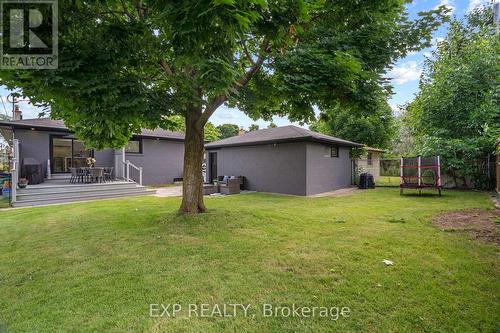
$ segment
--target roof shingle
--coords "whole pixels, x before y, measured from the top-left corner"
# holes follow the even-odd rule
[[[0,126],[10,126],[16,128],[25,128],[46,129],[46,130],[50,129],[59,130],[67,132],[72,132],[67,128],[62,120],[55,120],[48,118],[36,118],[34,119],[28,119],[5,121],[0,121]],[[143,137],[157,138],[161,138],[173,140],[184,140],[184,133],[178,132],[169,131],[161,129],[149,130],[151,129],[142,129],[141,133],[136,134],[136,136]]]
[[[254,145],[275,143],[282,142],[292,142],[309,141],[333,144],[355,147],[360,147],[364,145],[357,143],[326,135],[291,125],[281,127],[271,128],[249,132],[240,136],[236,136],[213,142],[205,145],[206,149],[212,149],[224,147]]]

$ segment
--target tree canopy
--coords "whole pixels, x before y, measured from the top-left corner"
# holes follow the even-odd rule
[[[260,128],[258,124],[251,124],[248,129],[249,132],[259,130],[259,128]]]
[[[310,129],[329,135],[379,148],[387,148],[391,142],[394,132],[394,120],[392,114],[392,110],[385,99],[380,99],[377,103],[369,104],[362,107],[353,108],[336,106],[323,113],[318,121],[311,124]]]
[[[223,102],[236,105],[251,117],[270,120],[272,114],[287,115],[294,121],[311,121],[314,117],[311,105],[329,106],[339,101],[345,104],[368,103],[373,97],[372,91],[378,92],[383,70],[396,59],[413,50],[429,44],[431,33],[443,16],[443,9],[422,14],[418,21],[409,21],[403,6],[407,1],[395,0],[351,2],[341,1],[319,1],[207,0],[195,2],[185,1],[77,1],[61,0],[59,6],[59,68],[55,70],[22,70],[1,72],[2,83],[11,88],[20,88],[33,102],[50,104],[53,118],[62,118],[77,135],[96,148],[124,146],[132,134],[142,127],[172,128],[167,116],[189,112],[190,105],[207,110],[206,119]]]
[[[239,129],[238,125],[232,124],[221,124],[223,125],[218,125],[217,128],[219,130],[221,139],[227,138],[238,135],[239,131]]]
[[[205,125],[204,130],[204,137],[205,141],[211,142],[214,141],[221,139],[221,134],[218,128],[214,126],[211,122],[207,122]],[[185,125],[185,119],[181,116],[174,116],[169,119],[169,121],[170,121],[174,124],[173,129],[177,131],[184,132],[184,134],[186,130]]]
[[[452,22],[448,34],[426,62],[423,77],[420,83],[420,90],[416,98],[407,108],[407,120],[414,136],[417,151],[422,154],[438,154],[442,156],[442,163],[444,171],[465,182],[466,177],[472,177],[476,187],[485,187],[487,182],[486,175],[480,164],[485,162],[495,150],[495,142],[500,136],[500,109],[499,105],[500,87],[498,79],[500,72],[498,57],[500,53],[500,39],[495,33],[495,27],[492,23],[492,13],[490,9],[479,9],[468,15],[464,21],[456,20]]]
[[[59,67],[55,70],[0,70],[1,83],[12,89],[19,88],[34,103],[50,105],[52,117],[62,119],[88,146],[96,148],[124,146],[132,135],[142,128],[175,128],[171,116],[182,115],[186,123],[183,200],[181,212],[204,212],[201,172],[203,153],[203,128],[214,112],[223,104],[237,107],[253,119],[271,120],[273,115],[286,116],[293,121],[309,122],[314,120],[314,104],[325,110],[336,105],[353,107],[379,101],[381,90],[389,88],[382,76],[389,65],[409,52],[430,45],[432,32],[446,16],[444,7],[421,13],[415,21],[409,19],[404,7],[408,0],[351,1],[339,0],[205,0],[195,1],[131,0],[89,1],[59,0]]]
[[[204,136],[205,140],[209,142],[216,141],[220,139],[221,139],[221,134],[218,128],[214,126],[211,122],[207,122],[205,125],[204,130]]]

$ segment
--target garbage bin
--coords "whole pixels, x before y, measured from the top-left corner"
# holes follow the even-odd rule
[[[372,175],[368,173],[362,173],[360,175],[358,188],[361,189],[366,189],[371,188],[371,189],[375,188],[374,178],[373,175]]]

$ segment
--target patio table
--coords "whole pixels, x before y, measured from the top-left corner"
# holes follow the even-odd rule
[[[105,167],[78,167],[80,168],[76,168],[78,174],[82,176],[79,179],[78,177],[77,182],[87,183],[86,184],[102,181],[105,181],[104,173]],[[112,168],[107,168],[110,169]]]

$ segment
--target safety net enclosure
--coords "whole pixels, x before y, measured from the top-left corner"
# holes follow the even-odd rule
[[[437,188],[441,196],[441,184],[440,161],[440,156],[434,156],[426,157],[418,156],[416,157],[401,157],[400,168],[400,175],[401,179],[400,184],[400,193],[403,194],[403,188],[417,189],[421,190],[423,188]]]

